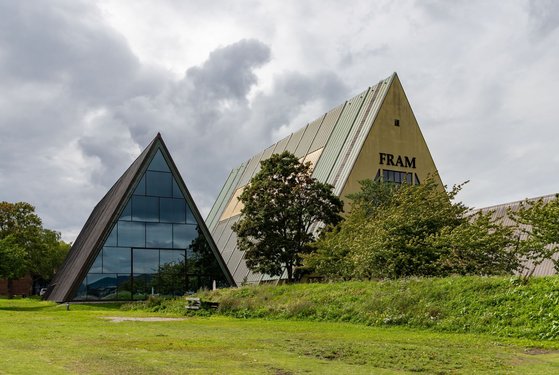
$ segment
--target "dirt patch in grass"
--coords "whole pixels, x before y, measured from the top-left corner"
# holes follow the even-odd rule
[[[278,368],[273,367],[269,367],[269,368],[273,373],[273,375],[293,375],[293,372],[286,370]]]
[[[184,318],[176,318],[154,317],[102,317],[102,319],[105,319],[109,320],[114,323],[118,323],[126,321],[131,321],[152,322],[157,322],[174,321],[178,321],[187,320]]]
[[[542,355],[546,354],[559,353],[559,350],[549,350],[541,348],[526,348],[524,352],[529,355]]]

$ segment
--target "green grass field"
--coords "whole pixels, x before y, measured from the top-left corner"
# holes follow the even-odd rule
[[[396,327],[382,328],[346,323],[250,319],[237,319],[223,316],[201,317],[176,316],[185,320],[153,322],[135,321],[112,322],[106,317],[149,317],[157,314],[138,311],[123,311],[116,305],[72,305],[70,311],[66,311],[65,306],[33,300],[0,300],[0,373],[5,374],[282,374],[391,374],[413,373],[440,374],[471,374],[475,373],[500,374],[559,374],[559,341],[538,341],[498,338],[482,335],[447,333]]]

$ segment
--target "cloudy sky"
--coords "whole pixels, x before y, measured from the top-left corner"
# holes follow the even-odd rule
[[[360,1],[300,0],[256,1],[149,1],[135,0],[0,1],[0,200],[29,202],[35,205],[46,227],[60,231],[66,240],[73,241],[95,204],[148,143],[160,130],[200,210],[206,215],[231,168],[340,103],[396,71],[400,77],[444,182],[449,185],[471,180],[459,197],[467,205],[481,207],[559,191],[559,0]]]

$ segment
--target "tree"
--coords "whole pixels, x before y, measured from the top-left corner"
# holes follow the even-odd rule
[[[559,261],[553,257],[559,247],[559,200],[557,196],[554,199],[546,203],[542,198],[531,202],[527,200],[521,203],[518,211],[513,211],[509,210],[508,215],[516,224],[516,228],[521,239],[518,244],[519,251],[524,258],[532,261],[532,269],[528,270],[527,277],[531,276],[538,265],[546,260],[550,260],[554,263],[554,267],[559,273]]]
[[[42,228],[42,222],[38,215],[35,214],[35,208],[28,203],[24,202],[11,203],[3,201],[4,202],[0,202],[0,238],[4,238],[11,234],[20,241],[23,241],[32,239],[33,235]]]
[[[326,233],[315,245],[317,251],[305,257],[305,264],[328,278],[337,279],[350,279],[397,278],[411,276],[442,276],[452,274],[497,274],[510,272],[518,265],[516,253],[511,245],[511,230],[491,221],[489,214],[468,217],[469,210],[464,204],[451,202],[463,185],[455,186],[449,193],[437,186],[433,179],[428,179],[421,185],[397,185],[369,180],[362,182],[362,191],[350,197],[353,201],[351,213],[335,230]]]
[[[7,202],[0,202],[0,234],[4,255],[15,267],[9,272],[1,273],[0,277],[8,278],[8,292],[11,296],[11,281],[27,274],[31,275],[34,283],[39,279],[50,280],[53,276],[55,271],[62,263],[69,249],[70,245],[61,240],[60,233],[43,228],[41,218],[35,213],[35,209],[31,204],[24,202],[11,203]]]
[[[344,207],[342,201],[333,194],[331,185],[319,182],[311,176],[310,163],[302,164],[292,153],[284,152],[280,154],[275,154],[261,163],[261,169],[252,179],[239,197],[244,206],[241,219],[232,227],[238,236],[237,243],[240,250],[245,252],[246,264],[251,270],[275,276],[281,276],[286,269],[288,282],[294,281],[294,270],[301,265],[301,255],[311,251],[310,243],[314,240],[314,236],[310,231],[312,225],[318,223],[329,225],[338,223],[341,219],[340,213]]]
[[[42,228],[30,242],[30,246],[27,253],[28,271],[35,280],[39,278],[45,280],[50,280],[63,262],[70,248],[70,245],[61,240],[61,233],[51,230]]]
[[[509,274],[521,267],[518,248],[514,239],[513,229],[491,220],[492,212],[479,213],[465,221],[456,227],[443,227],[439,234],[431,238],[431,246],[438,249],[441,255],[439,262],[442,275],[454,274],[467,275],[488,275]]]
[[[17,279],[25,275],[26,269],[25,254],[26,256],[25,250],[19,244],[13,235],[10,235],[0,239],[0,279],[8,279],[8,293],[11,298],[12,293],[11,290],[11,282],[13,279]]]

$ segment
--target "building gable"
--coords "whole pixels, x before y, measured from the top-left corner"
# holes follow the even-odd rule
[[[218,285],[235,285],[233,280],[198,211],[159,133],[155,138],[110,190],[93,211],[48,290],[46,298],[59,302],[71,300],[121,300],[142,299],[151,293],[174,295],[196,290],[200,287],[211,287],[214,281]]]

